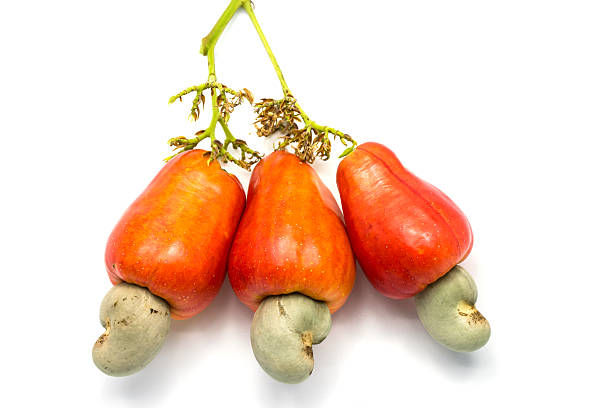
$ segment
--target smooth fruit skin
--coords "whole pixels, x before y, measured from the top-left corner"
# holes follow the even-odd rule
[[[466,217],[452,200],[435,187],[420,179],[403,167],[401,163],[391,150],[381,144],[369,142],[361,145],[341,162],[337,171],[337,184],[341,199],[347,230],[353,250],[368,279],[376,289],[386,296],[398,299],[414,296],[446,273],[453,267],[467,257],[472,248],[473,238],[470,225]]]
[[[341,212],[332,195],[309,164],[301,162],[295,155],[282,151],[277,151],[268,156],[257,165],[252,174],[249,185],[247,206],[234,240],[230,254],[228,268],[230,282],[239,299],[254,311],[265,297],[298,292],[317,300],[325,301],[332,313],[339,309],[346,300],[353,286],[355,275],[355,262],[342,220]]]
[[[199,149],[182,153],[168,162],[139,197],[129,207],[113,230],[107,242],[105,261],[108,274],[114,285],[123,281],[148,288],[150,292],[164,299],[169,303],[172,317],[176,319],[186,319],[202,311],[212,300],[218,292],[224,280],[228,254],[234,234],[245,206],[245,193],[237,178],[221,169],[217,161],[208,162],[209,153]]]

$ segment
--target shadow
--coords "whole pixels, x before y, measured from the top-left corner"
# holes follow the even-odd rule
[[[343,380],[342,372],[346,369],[347,358],[355,355],[355,348],[360,346],[356,338],[366,338],[373,335],[371,321],[376,321],[381,326],[378,330],[382,333],[389,324],[386,320],[390,315],[395,320],[401,320],[403,324],[393,324],[405,337],[407,330],[400,328],[416,318],[414,308],[410,301],[398,301],[386,298],[377,292],[369,282],[359,266],[357,266],[355,284],[353,289],[345,304],[332,317],[332,328],[327,338],[320,344],[313,347],[315,366],[312,376],[302,383],[294,385],[278,383],[262,371],[258,377],[260,396],[259,400],[266,406],[326,406],[326,400],[330,395],[334,395],[334,390],[339,388]],[[379,318],[372,318],[373,314]]]
[[[252,312],[238,300],[232,289],[227,276],[226,277],[220,291],[208,307],[197,315],[187,320],[172,320],[171,332],[175,335],[179,335],[196,332],[200,334],[204,332],[215,332],[221,329],[228,318],[234,319],[239,318],[247,318],[249,325],[252,318]]]
[[[424,365],[434,367],[442,374],[457,380],[467,380],[473,375],[480,375],[493,369],[495,364],[489,345],[473,353],[460,353],[452,351],[437,343],[427,332],[418,318],[414,299],[410,298],[401,300],[387,298],[377,291],[370,283],[359,265],[357,266],[355,286],[345,305],[333,316],[333,327],[328,338],[322,345],[329,342],[330,350],[324,348],[326,372],[321,375],[327,378],[326,387],[335,382],[337,377],[333,369],[328,371],[329,366],[333,367],[340,366],[345,355],[350,353],[355,338],[366,337],[372,338],[372,333],[381,333],[382,342],[405,350]],[[477,262],[463,263],[468,269],[478,271]]]
[[[326,366],[324,370],[318,370],[316,360],[317,356],[315,354],[315,367],[311,376],[303,382],[298,384],[286,384],[278,382],[270,377],[262,371],[257,380],[257,388],[261,392],[256,400],[263,406],[270,407],[286,407],[327,406],[326,400],[334,395],[333,388],[337,381],[337,376],[330,374]]]
[[[195,368],[201,361],[205,360],[216,352],[215,348],[219,332],[223,331],[226,322],[230,319],[239,319],[239,323],[249,327],[252,317],[252,312],[237,299],[226,277],[221,289],[215,298],[207,308],[196,316],[186,320],[172,320],[169,335],[163,347],[153,361],[141,371],[129,377],[116,378],[108,377],[106,386],[107,394],[120,401],[136,401],[140,404],[156,401],[182,377],[181,373]],[[207,347],[193,347],[203,342],[207,342]]]
[[[423,328],[424,338],[420,347],[424,351],[421,355],[423,363],[435,366],[438,373],[447,377],[453,381],[461,382],[468,381],[474,377],[486,377],[494,375],[496,364],[494,354],[491,350],[491,345],[487,344],[484,348],[470,353],[455,352],[444,347],[428,336]]]
[[[473,256],[471,256],[459,264],[461,266],[467,270],[475,281],[476,281],[477,286],[478,285],[477,281],[480,274],[480,269],[477,257]]]
[[[412,301],[414,315],[418,323],[418,328],[413,335],[415,347],[423,351],[417,355],[423,363],[435,367],[439,373],[448,377],[455,381],[466,381],[475,376],[482,376],[490,373],[495,370],[495,359],[492,350],[491,340],[481,349],[471,353],[457,352],[448,349],[435,341],[427,332],[420,322],[416,313],[417,312]],[[470,257],[461,264],[472,276],[476,280],[479,273],[479,265],[476,257]]]
[[[367,316],[373,314],[383,319],[389,318],[407,323],[418,320],[414,303],[411,299],[404,299],[400,300],[387,298],[376,290],[371,284],[365,275],[360,265],[357,263],[355,284],[351,293],[344,306],[333,315],[334,323],[339,326],[350,325],[353,330],[362,326],[365,322]]]
[[[332,316],[332,329],[327,339],[322,343],[313,347],[315,366],[312,376],[302,383],[294,385],[279,383],[267,375],[259,366],[250,352],[246,352],[244,358],[250,358],[250,365],[258,392],[256,400],[267,406],[300,406],[325,405],[328,400],[342,384],[342,373],[346,369],[347,359],[353,359],[363,350],[378,346],[395,348],[403,355],[397,359],[406,362],[413,360],[420,366],[429,366],[441,376],[460,382],[488,375],[495,370],[494,354],[489,345],[474,353],[456,353],[445,348],[434,341],[427,333],[418,319],[413,299],[396,300],[387,298],[374,289],[363,273],[361,267],[357,266],[355,285],[345,305]],[[159,401],[187,374],[203,366],[223,349],[228,336],[244,331],[244,342],[248,342],[248,333],[254,313],[238,300],[226,279],[219,293],[207,309],[191,319],[171,322],[171,330],[165,345],[153,361],[140,372],[130,377],[118,378],[107,377],[104,387],[106,395],[118,402],[142,405]],[[368,338],[369,346],[355,340]],[[244,363],[241,359],[236,364],[244,370]],[[477,265],[471,263],[470,269],[478,270]],[[383,364],[395,364],[394,360]]]

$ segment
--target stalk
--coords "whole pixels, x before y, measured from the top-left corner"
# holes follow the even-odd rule
[[[215,56],[214,52],[218,39],[236,12],[242,8],[248,15],[261,41],[279,80],[283,93],[283,98],[278,100],[270,99],[263,99],[254,106],[257,117],[255,124],[259,136],[267,137],[279,131],[283,134],[275,149],[279,150],[292,146],[296,155],[304,161],[312,163],[317,157],[327,161],[331,151],[330,133],[347,147],[340,157],[344,156],[353,151],[357,144],[349,135],[333,128],[320,125],[311,120],[292,95],[281,69],[256,17],[250,0],[231,0],[228,5],[207,36],[202,39],[200,53],[208,58],[208,78],[206,83],[188,88],[171,98],[169,104],[195,91],[190,117],[197,121],[200,113],[200,105],[204,106],[203,90],[210,90],[212,101],[212,118],[208,129],[197,132],[194,138],[179,137],[170,139],[168,143],[181,151],[193,149],[206,138],[210,139],[212,152],[210,160],[217,159],[226,162],[232,162],[248,170],[254,164],[262,158],[261,154],[249,148],[245,142],[234,137],[227,124],[232,110],[246,99],[252,104],[253,100],[252,94],[245,88],[240,91],[233,90],[218,82],[215,70]],[[216,124],[221,124],[226,137],[223,143],[215,139]],[[229,145],[242,152],[239,160],[227,151]]]

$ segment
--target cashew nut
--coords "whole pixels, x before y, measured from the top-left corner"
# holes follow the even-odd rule
[[[328,306],[323,302],[317,301],[299,293],[268,297],[261,302],[254,316],[251,328],[251,343],[254,354],[261,367],[271,376],[278,381],[295,384],[305,380],[313,371],[314,363],[312,345],[321,343],[327,336],[331,328],[331,316]]]
[[[429,286],[415,297],[417,314],[427,331],[436,341],[452,350],[462,352],[469,352],[477,350],[486,344],[490,336],[490,324],[474,306],[477,298],[477,290],[475,282],[466,270],[459,266],[455,266],[444,276]]]
[[[102,301],[100,312],[100,322],[107,329],[94,344],[92,354],[94,362],[99,369],[110,376],[127,376],[140,370],[150,362],[158,352],[165,341],[170,325],[170,312],[168,302],[150,293],[148,289],[131,284],[122,283],[111,288]]]

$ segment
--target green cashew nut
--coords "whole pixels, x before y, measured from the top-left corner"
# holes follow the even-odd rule
[[[439,343],[454,351],[465,352],[475,351],[485,345],[490,337],[490,324],[474,306],[477,299],[477,290],[475,282],[466,270],[459,266],[455,266],[444,276],[430,285],[415,297],[417,314],[429,334]]]
[[[110,376],[127,376],[140,370],[150,362],[162,347],[170,327],[170,312],[168,302],[150,293],[148,289],[132,284],[122,283],[111,288],[102,301],[100,312],[100,322],[107,329],[94,344],[92,354],[94,362],[99,369]]]
[[[261,367],[272,377],[281,382],[295,384],[303,381],[309,377],[313,370],[314,364],[312,345],[321,343],[327,336],[331,328],[331,316],[328,306],[323,302],[317,301],[299,293],[268,297],[261,302],[253,318],[251,329],[251,343],[254,354]]]

